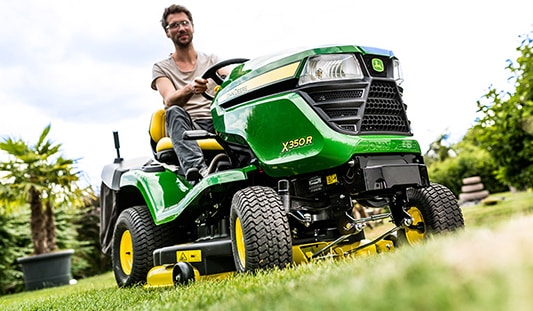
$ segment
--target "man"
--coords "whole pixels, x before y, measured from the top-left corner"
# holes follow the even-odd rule
[[[219,57],[195,50],[193,43],[194,25],[191,12],[183,6],[177,5],[172,5],[164,10],[161,22],[167,37],[172,40],[175,50],[168,58],[153,65],[151,87],[159,92],[163,99],[166,111],[166,131],[170,138],[179,160],[179,164],[189,181],[195,181],[207,174],[207,166],[204,159],[203,154],[196,141],[192,140],[182,140],[184,131],[200,128],[214,133],[210,109],[210,102],[200,95],[208,89],[208,80],[200,78],[202,74],[213,65],[219,62]]]

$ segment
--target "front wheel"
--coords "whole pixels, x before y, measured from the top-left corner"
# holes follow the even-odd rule
[[[279,195],[271,188],[258,186],[254,186],[237,191],[234,196],[231,204],[230,221],[230,230],[232,242],[232,247],[236,268],[239,273],[277,267],[284,268],[292,262],[292,240],[287,216]]]
[[[398,231],[398,242],[401,243],[405,242],[410,245],[415,244],[427,238],[433,234],[455,231],[464,227],[464,221],[462,213],[455,196],[449,189],[442,185],[434,183],[431,183],[429,187],[418,189],[412,189],[408,190],[407,195],[408,202],[407,203],[406,212],[413,218],[413,223],[408,227]]]

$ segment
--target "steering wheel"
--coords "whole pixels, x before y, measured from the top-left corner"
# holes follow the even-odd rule
[[[205,71],[203,75],[202,76],[203,79],[212,79],[217,85],[221,85],[224,81],[224,77],[220,76],[217,71],[220,69],[229,65],[243,63],[249,60],[250,59],[242,58],[232,58],[234,59],[230,59],[222,61],[214,65]],[[204,91],[201,95],[205,98],[209,100],[213,100],[214,96],[211,95]]]

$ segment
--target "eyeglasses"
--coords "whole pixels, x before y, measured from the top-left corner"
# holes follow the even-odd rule
[[[190,22],[186,20],[185,20],[178,22],[174,22],[170,24],[169,23],[166,27],[165,26],[166,30],[173,29],[177,29],[181,26],[184,26],[182,27],[187,28],[190,24]]]

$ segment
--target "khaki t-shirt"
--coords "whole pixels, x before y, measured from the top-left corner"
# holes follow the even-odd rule
[[[197,52],[198,58],[197,57],[196,67],[191,72],[184,72],[180,70],[170,55],[168,58],[154,64],[152,71],[152,79],[151,88],[157,91],[155,83],[156,79],[160,77],[167,77],[173,84],[176,89],[180,89],[193,82],[195,78],[202,76],[207,69],[220,61],[218,56],[201,52]],[[194,94],[184,106],[184,108],[190,115],[193,120],[200,119],[206,119],[211,118],[210,105],[210,101],[206,99],[200,94]],[[208,93],[212,94],[214,86],[215,86],[213,81],[209,80],[208,85]]]

